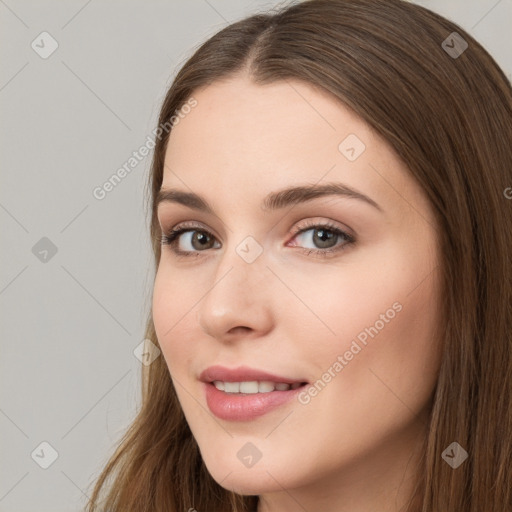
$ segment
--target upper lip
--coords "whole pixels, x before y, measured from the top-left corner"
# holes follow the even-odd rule
[[[260,381],[269,381],[277,383],[284,383],[291,384],[308,382],[304,379],[295,379],[277,375],[264,371],[245,366],[241,366],[232,369],[222,366],[216,365],[207,368],[201,373],[199,378],[201,381],[209,383],[214,381],[233,382]]]

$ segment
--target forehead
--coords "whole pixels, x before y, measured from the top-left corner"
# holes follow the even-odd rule
[[[192,93],[198,104],[173,127],[167,147],[162,188],[185,188],[209,197],[209,190],[224,194],[220,200],[225,201],[235,190],[240,205],[254,201],[255,205],[271,191],[295,184],[339,181],[374,198],[380,204],[404,211],[409,209],[411,201],[421,208],[427,208],[419,188],[410,175],[405,165],[386,142],[365,121],[327,92],[300,81],[282,81],[260,86],[243,77],[217,82]]]

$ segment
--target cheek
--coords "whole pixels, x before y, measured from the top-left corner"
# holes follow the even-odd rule
[[[301,354],[312,362],[312,368],[316,368],[316,379],[313,383],[313,394],[302,396],[302,413],[309,419],[301,422],[301,437],[315,440],[312,447],[305,448],[302,455],[305,459],[317,457],[333,465],[376,449],[384,439],[396,438],[423,412],[433,392],[440,361],[439,340],[433,338],[438,324],[438,275],[435,271],[427,277],[431,269],[397,258],[377,272],[346,275],[332,282],[332,301],[321,301],[321,293],[309,297],[317,306],[316,312],[336,333],[336,337],[328,333],[316,338],[321,342],[310,345],[309,351]],[[303,332],[302,340],[315,339],[312,326],[309,332]]]
[[[360,334],[364,339],[366,330],[376,325],[379,333],[389,331],[389,324],[406,324],[422,326],[420,334],[437,322],[436,308],[439,296],[434,269],[436,265],[436,260],[427,239],[422,245],[413,247],[390,240],[349,254],[338,263],[319,264],[298,274],[292,267],[281,272],[282,281],[292,284],[297,300],[290,294],[284,311],[292,313],[298,318],[300,313],[302,323],[312,340],[326,340],[322,345],[340,351],[346,342]]]
[[[152,303],[152,312],[155,331],[165,360],[172,376],[183,374],[185,369],[189,367],[189,362],[192,358],[191,347],[195,346],[187,338],[187,333],[191,333],[190,324],[196,318],[193,306],[198,299],[191,296],[192,292],[187,293],[192,283],[186,283],[179,279],[178,272],[170,272],[164,265],[160,265],[155,278]]]
[[[394,394],[408,396],[413,405],[423,403],[429,396],[434,385],[440,361],[441,342],[436,336],[436,328],[439,324],[439,275],[434,256],[427,243],[421,252],[417,247],[415,253],[402,246],[390,244],[371,254],[358,253],[357,263],[347,265],[350,271],[330,268],[323,273],[317,272],[314,277],[305,278],[300,296],[308,297],[307,304],[313,313],[311,322],[302,320],[302,340],[318,340],[303,356],[310,360],[318,378],[333,383],[332,389],[341,386],[345,389],[331,399],[340,400],[357,409],[365,401],[367,409],[374,407],[377,394],[386,401],[394,401],[401,406]],[[336,379],[333,375],[344,375]]]
[[[157,334],[161,334],[163,340],[173,335],[177,329],[181,328],[182,323],[190,322],[193,317],[194,311],[194,306],[201,296],[201,283],[197,281],[196,275],[189,270],[181,272],[175,268],[162,257],[163,259],[159,266],[155,277],[152,306],[153,310],[153,318]]]
[[[351,374],[351,384],[364,390],[368,379],[384,380],[381,384],[387,386],[397,394],[414,395],[413,391],[423,389],[425,393],[429,393],[432,386],[432,379],[438,366],[440,341],[435,338],[435,329],[440,319],[436,313],[436,299],[430,282],[425,281],[410,295],[404,290],[396,290],[397,293],[382,295],[380,303],[376,297],[366,302],[370,314],[360,314],[360,322],[346,326],[348,336],[343,339],[343,353],[357,363],[353,364],[353,371],[347,372]],[[354,351],[357,355],[351,356]]]

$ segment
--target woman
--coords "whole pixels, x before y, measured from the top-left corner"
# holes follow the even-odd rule
[[[512,267],[510,260],[512,241],[512,89],[503,72],[481,45],[457,25],[426,9],[400,0],[307,0],[272,14],[259,14],[230,25],[204,43],[179,71],[164,101],[150,179],[153,247],[157,269],[146,336],[163,354],[145,367],[142,408],[96,483],[87,511],[314,511],[501,512],[512,509]]]

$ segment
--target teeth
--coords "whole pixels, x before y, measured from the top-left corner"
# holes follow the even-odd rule
[[[262,393],[274,391],[275,387],[274,383],[269,381],[260,381],[258,385],[258,392]]]
[[[252,381],[248,382],[241,382],[239,385],[239,391],[242,393],[247,393],[249,394],[258,393],[258,382],[256,381]]]
[[[286,391],[292,389],[297,389],[301,384],[297,382],[291,385],[286,383],[276,383],[269,381],[254,381],[232,382],[214,381],[213,383],[218,390],[228,393],[238,393],[251,394],[271,392],[275,390],[280,391]]]
[[[230,393],[239,393],[240,391],[240,383],[236,382],[225,382],[224,385],[224,391]]]

